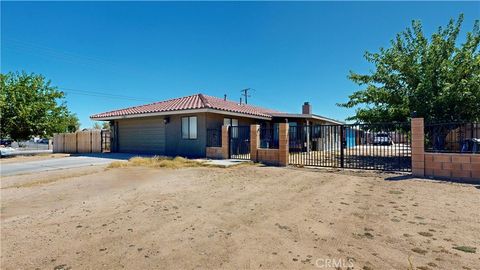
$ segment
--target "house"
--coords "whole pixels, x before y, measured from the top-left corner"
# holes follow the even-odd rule
[[[202,94],[194,95],[143,105],[96,114],[91,116],[92,121],[110,121],[111,133],[112,151],[117,152],[142,153],[150,153],[171,156],[205,157],[207,142],[207,130],[215,129],[220,130],[223,125],[236,126],[248,126],[252,124],[259,124],[265,127],[275,127],[277,123],[287,122],[291,125],[318,124],[342,124],[338,121],[313,114],[311,106],[307,101],[302,107],[302,113],[285,113],[227,100]]]

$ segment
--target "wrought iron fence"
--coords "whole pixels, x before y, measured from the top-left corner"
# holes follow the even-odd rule
[[[250,126],[229,126],[229,158],[235,159],[250,160]]]
[[[111,152],[111,133],[109,129],[103,129],[101,132],[101,137],[102,143],[101,141],[102,152]]]
[[[475,123],[471,122],[467,123],[463,122],[455,122],[451,123],[429,123],[425,124],[425,152],[458,153],[480,153],[480,123]]]
[[[392,171],[411,171],[411,148],[410,143],[411,139],[410,128],[410,123],[393,123],[356,124],[334,125],[300,125],[290,126],[289,131],[289,163],[294,165],[347,168],[356,169],[370,169]]]
[[[221,147],[222,145],[221,138],[222,140],[221,128],[216,128],[218,129],[207,129],[207,147]]]
[[[260,143],[260,148],[273,149],[278,149],[279,147],[279,138],[278,125],[277,127],[269,128],[261,127],[259,131]]]

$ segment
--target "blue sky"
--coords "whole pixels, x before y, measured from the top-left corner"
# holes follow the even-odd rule
[[[358,87],[347,79],[348,71],[367,72],[372,67],[362,58],[365,51],[377,51],[379,47],[388,46],[390,39],[410,25],[412,19],[420,19],[423,23],[425,32],[429,34],[461,13],[465,14],[463,33],[472,29],[474,20],[480,18],[480,4],[476,2],[266,2],[139,2],[1,2],[1,72],[24,71],[43,74],[66,92],[69,108],[78,115],[83,127],[92,126],[89,115],[109,110],[198,93],[222,97],[226,93],[231,100],[239,100],[241,89],[249,87],[255,89],[248,103],[288,112],[300,112],[302,102],[311,101],[314,113],[342,120],[354,111],[336,107],[335,103],[344,101]],[[105,96],[86,91],[101,92]]]

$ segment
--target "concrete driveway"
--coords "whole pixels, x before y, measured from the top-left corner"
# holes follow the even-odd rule
[[[1,164],[0,167],[0,175],[5,176],[46,171],[65,169],[88,166],[108,164],[114,161],[123,160],[127,160],[132,157],[138,155],[119,153],[106,153],[104,154],[91,154],[77,155],[66,157],[24,162]]]

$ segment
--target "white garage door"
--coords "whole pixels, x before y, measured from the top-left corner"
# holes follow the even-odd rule
[[[118,134],[119,152],[144,153],[150,153],[165,154],[165,124],[163,123],[163,119],[156,118],[150,119],[146,118],[144,119],[127,119],[118,121]]]

